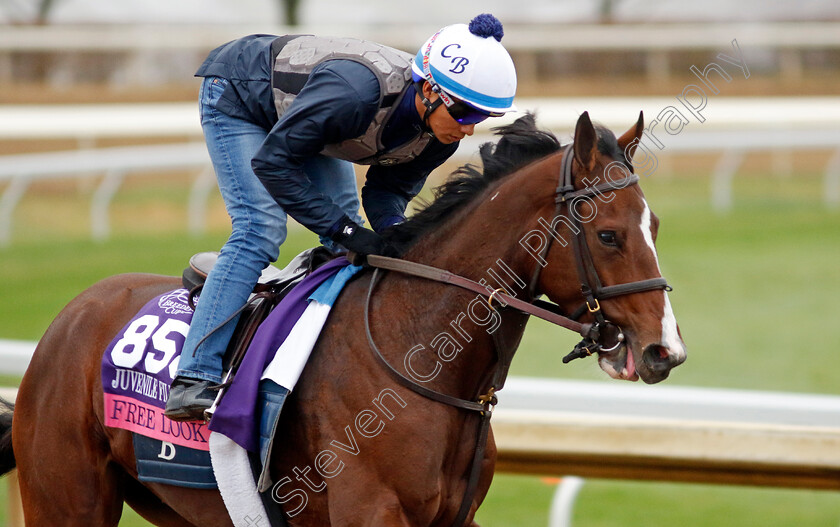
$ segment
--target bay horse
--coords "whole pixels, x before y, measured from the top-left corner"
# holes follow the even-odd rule
[[[488,392],[488,379],[497,366],[496,347],[517,348],[528,316],[477,298],[475,292],[398,272],[386,273],[365,305],[373,273],[366,271],[350,282],[334,307],[296,389],[286,403],[279,428],[283,437],[273,449],[270,464],[276,501],[284,503],[290,526],[450,526],[458,516],[473,467],[478,475],[475,491],[468,499],[463,525],[476,525],[473,518],[491,483],[496,453],[491,432],[477,464],[472,464],[478,432],[476,414],[433,401],[396,382],[370,350],[373,340],[389,365],[431,390],[468,401]],[[643,131],[643,117],[618,139],[607,129],[594,126],[585,112],[577,122],[572,145],[563,149],[553,134],[538,129],[531,114],[497,130],[499,142],[482,146],[483,171],[465,166],[438,190],[435,201],[387,235],[404,253],[404,259],[441,268],[486,285],[490,276],[507,294],[531,301],[544,294],[564,313],[572,313],[584,301],[583,321],[595,322],[599,317],[620,328],[621,336],[595,350],[601,368],[611,377],[657,383],[685,359],[685,351],[660,272],[654,243],[659,225],[633,175],[631,159]],[[157,526],[222,526],[231,524],[219,492],[138,481],[130,431],[105,427],[100,369],[103,351],[117,333],[149,299],[180,286],[178,278],[143,274],[127,274],[108,278],[88,288],[62,310],[40,341],[18,391],[12,424],[0,418],[0,474],[17,465],[27,526],[117,526],[124,501]],[[653,281],[656,287],[631,287]],[[565,203],[565,196],[584,198]]]

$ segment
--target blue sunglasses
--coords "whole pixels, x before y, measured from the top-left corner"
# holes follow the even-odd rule
[[[450,106],[445,105],[449,114],[460,124],[465,125],[476,124],[482,122],[488,118],[498,115],[475,108],[459,100],[453,98],[453,104]]]

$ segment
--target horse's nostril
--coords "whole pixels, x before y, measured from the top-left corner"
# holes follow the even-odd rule
[[[645,347],[643,354],[643,360],[650,368],[658,369],[669,368],[670,366],[671,359],[668,347],[660,344],[652,344]]]

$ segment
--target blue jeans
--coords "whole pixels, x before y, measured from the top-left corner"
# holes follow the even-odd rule
[[[181,356],[177,375],[217,382],[221,380],[222,358],[237,323],[237,316],[218,329],[219,325],[245,304],[263,269],[278,258],[280,245],[285,241],[287,216],[265,188],[251,168],[251,159],[261,146],[268,133],[265,129],[253,123],[220,112],[214,108],[229,81],[221,78],[209,77],[204,79],[199,94],[201,124],[224,202],[232,223],[232,234],[221,250],[217,261],[202,289]],[[304,171],[317,190],[334,200],[353,220],[361,223],[358,192],[353,166],[350,162],[316,155],[305,163]],[[337,249],[331,240],[321,236],[321,240],[328,248]]]

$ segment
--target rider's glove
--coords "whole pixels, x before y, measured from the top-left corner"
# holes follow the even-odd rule
[[[329,236],[333,241],[341,245],[362,259],[366,256],[372,254],[392,257],[397,256],[397,252],[395,248],[389,244],[378,234],[371,230],[362,227],[347,217],[345,217],[333,227],[332,232]],[[355,260],[353,264],[358,264]]]

